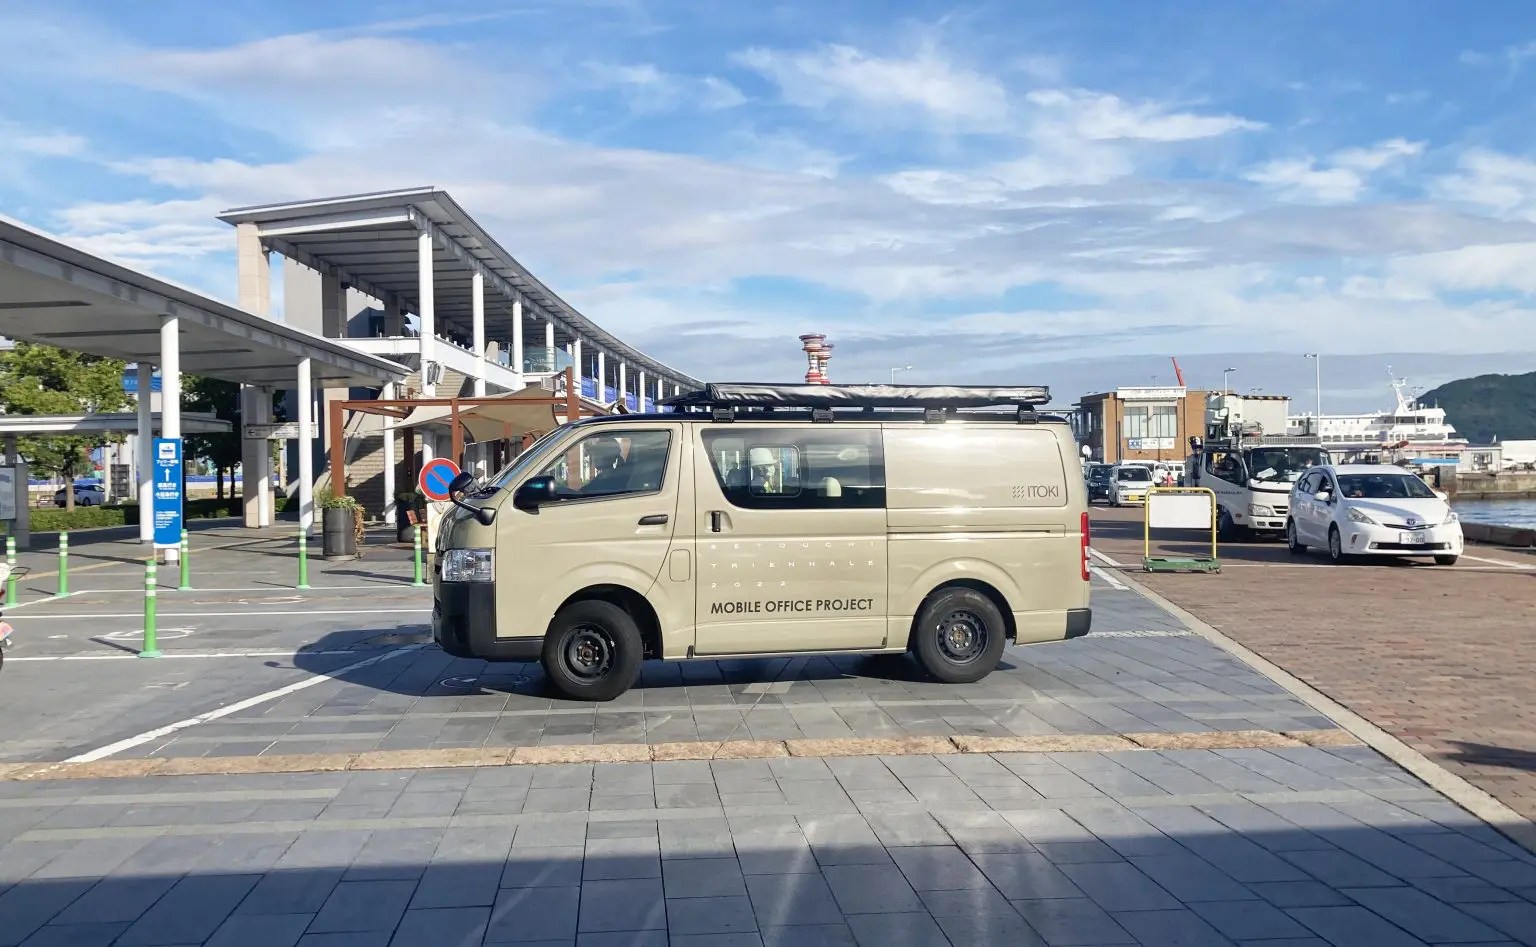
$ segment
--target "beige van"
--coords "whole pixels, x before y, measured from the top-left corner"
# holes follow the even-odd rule
[[[1066,422],[1034,411],[1049,399],[1045,389],[719,384],[673,399],[670,413],[594,418],[563,427],[536,443],[486,485],[460,475],[453,510],[440,531],[434,578],[433,638],[452,656],[542,663],[553,686],[571,698],[609,701],[632,686],[643,659],[739,658],[819,653],[912,653],[941,682],[979,681],[997,665],[1007,642],[1035,643],[1085,635],[1090,628],[1087,502],[1073,438]]]

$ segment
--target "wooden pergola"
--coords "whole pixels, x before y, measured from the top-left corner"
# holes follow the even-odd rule
[[[345,423],[348,411],[377,415],[404,422],[416,409],[426,407],[450,408],[448,419],[452,437],[451,456],[455,463],[462,464],[464,451],[464,426],[460,414],[466,410],[488,405],[506,404],[510,398],[504,396],[362,400],[338,400],[330,404],[328,421],[331,482],[335,496],[346,496]],[[567,368],[565,374],[565,391],[563,395],[552,392],[546,397],[518,396],[520,405],[565,406],[565,424],[582,417],[600,416],[601,412],[584,408],[572,367]],[[416,477],[414,428],[407,427],[404,432],[405,444],[403,459],[406,465],[406,483],[413,483]],[[504,440],[521,439],[524,448],[547,430],[514,431],[508,422],[504,430]]]

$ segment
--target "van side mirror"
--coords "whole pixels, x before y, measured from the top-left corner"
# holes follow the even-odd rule
[[[475,480],[474,476],[466,471],[462,471],[454,477],[449,486],[448,491],[451,496],[456,496],[465,493],[474,484]]]
[[[526,511],[534,511],[542,504],[555,501],[559,498],[555,478],[548,476],[539,476],[531,479],[518,487],[513,497],[513,504],[516,508]]]

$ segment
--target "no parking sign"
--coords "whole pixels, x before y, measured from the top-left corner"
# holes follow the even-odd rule
[[[449,486],[460,471],[456,463],[449,459],[441,458],[430,461],[424,465],[420,473],[418,484],[421,491],[427,499],[437,502],[450,500]]]

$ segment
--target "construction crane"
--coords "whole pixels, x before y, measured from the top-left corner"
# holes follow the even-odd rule
[[[1176,357],[1171,357],[1172,363],[1176,376],[1177,383],[1180,388],[1185,387],[1185,381],[1177,361]]]

